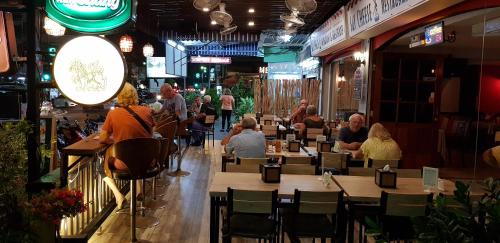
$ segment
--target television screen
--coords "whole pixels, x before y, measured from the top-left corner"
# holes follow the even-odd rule
[[[430,46],[428,45],[433,45],[443,43],[444,39],[443,38],[443,22],[441,22],[425,27],[425,45]]]
[[[171,78],[176,77],[176,76],[169,74],[168,75],[166,71],[166,67],[165,63],[166,59],[165,57],[147,57],[146,62],[147,70],[147,76],[150,78]]]
[[[4,104],[0,110],[0,119],[13,119],[15,120],[20,119],[21,115],[21,95],[20,95],[16,92],[12,92],[0,91],[0,104]]]

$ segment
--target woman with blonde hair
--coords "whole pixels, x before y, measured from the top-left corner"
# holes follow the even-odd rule
[[[402,153],[396,141],[391,138],[391,135],[388,131],[382,124],[378,123],[374,123],[370,129],[368,133],[368,138],[361,146],[359,150],[354,153],[354,158],[364,158],[365,162],[365,167],[368,167],[368,159],[379,160],[397,160],[401,159]]]
[[[126,83],[117,97],[117,107],[109,111],[99,136],[99,141],[102,143],[113,144],[128,139],[148,137],[152,137],[152,127],[155,125],[152,117],[153,111],[148,107],[138,105],[138,95],[136,89],[130,83]],[[127,166],[120,160],[113,158],[110,149],[108,149],[103,167],[101,171],[104,181],[113,192],[118,208],[122,208],[124,204],[125,198],[116,185],[112,177],[111,169],[118,170],[127,170]]]

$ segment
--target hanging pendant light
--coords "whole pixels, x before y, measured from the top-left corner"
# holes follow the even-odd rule
[[[55,36],[63,36],[65,33],[66,28],[63,26],[62,26],[48,17],[45,17],[44,20],[44,27],[45,31],[48,35]]]
[[[146,57],[152,57],[154,54],[154,47],[149,43],[148,43],[144,45],[143,50],[143,55]]]
[[[133,47],[133,41],[131,36],[127,35],[123,35],[120,39],[119,45],[122,52],[127,53],[132,51]]]

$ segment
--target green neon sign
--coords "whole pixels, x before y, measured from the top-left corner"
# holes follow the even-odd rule
[[[134,6],[135,0],[46,0],[46,7],[47,15],[53,20],[66,27],[80,32],[95,33],[105,32],[119,27],[127,23],[130,18],[135,18],[135,4]]]

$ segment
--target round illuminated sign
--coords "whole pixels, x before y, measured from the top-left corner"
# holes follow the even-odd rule
[[[107,101],[114,97],[119,91],[124,83],[125,71],[125,63],[119,50],[113,44],[102,38],[93,36],[83,36],[72,39],[68,42],[59,50],[54,63],[54,78],[59,88],[64,95],[76,103],[87,105],[93,105],[102,103]]]

